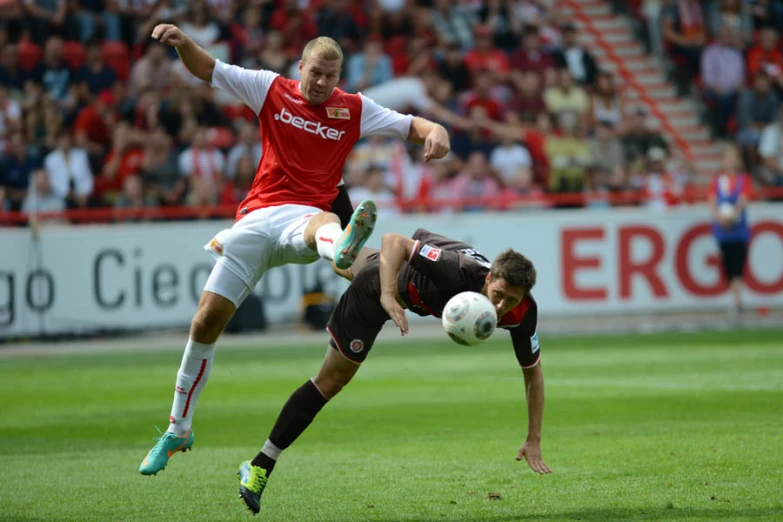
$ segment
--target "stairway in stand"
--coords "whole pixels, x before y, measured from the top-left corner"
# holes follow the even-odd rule
[[[700,123],[697,111],[692,101],[677,97],[674,86],[666,79],[663,69],[654,58],[646,54],[641,44],[634,37],[629,21],[613,13],[609,4],[603,0],[559,0],[557,8],[563,9],[580,29],[580,42],[593,54],[601,69],[612,72],[628,114],[628,109],[641,106],[645,107],[661,133],[667,137],[672,147],[678,149],[693,166],[697,177],[697,183],[704,182],[719,169],[721,152],[718,144],[710,138],[708,129]]]

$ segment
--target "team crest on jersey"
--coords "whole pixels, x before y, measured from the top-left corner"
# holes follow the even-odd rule
[[[432,248],[432,247],[428,245],[423,245],[419,253],[422,256],[432,261],[437,261],[441,254],[441,249],[436,248]]]
[[[349,108],[346,108],[326,107],[327,117],[334,119],[340,119],[351,120]]]
[[[223,247],[219,241],[215,238],[211,239],[211,240],[209,244],[209,248],[213,250],[215,252],[220,255],[223,255]]]
[[[361,353],[364,348],[364,342],[359,339],[355,339],[350,342],[349,347],[352,352],[357,353]]]

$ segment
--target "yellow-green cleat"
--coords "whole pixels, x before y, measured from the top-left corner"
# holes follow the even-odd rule
[[[239,494],[247,506],[254,514],[258,514],[260,510],[260,499],[268,481],[267,471],[259,466],[253,466],[249,460],[241,464],[238,473],[240,481]]]
[[[165,468],[171,456],[177,452],[185,452],[191,449],[194,443],[194,433],[190,429],[187,434],[180,437],[171,432],[161,433],[161,436],[154,439],[158,441],[145,457],[139,468],[140,473],[144,475],[155,475]]]
[[[377,217],[377,208],[373,201],[369,200],[365,200],[357,207],[353,213],[350,221],[343,234],[337,241],[335,245],[334,261],[337,268],[342,269],[350,268],[356,259],[359,252],[369,238],[373,231]]]

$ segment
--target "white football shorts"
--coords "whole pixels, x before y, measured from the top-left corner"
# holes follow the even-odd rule
[[[319,259],[319,254],[304,243],[304,232],[310,219],[322,211],[315,207],[290,204],[257,209],[238,221],[229,229],[222,230],[203,247],[217,259],[204,289],[222,296],[230,300],[238,307],[268,269],[287,264],[309,264]]]

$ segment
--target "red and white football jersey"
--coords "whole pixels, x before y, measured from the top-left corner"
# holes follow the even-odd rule
[[[259,118],[263,152],[252,187],[237,211],[237,219],[259,208],[289,204],[312,206],[328,211],[338,192],[337,186],[341,183],[345,160],[355,143],[362,137],[375,134],[392,136],[407,139],[413,117],[382,107],[361,94],[350,94],[336,88],[327,101],[320,105],[312,105],[301,95],[299,82],[281,77],[276,73],[264,70],[251,70],[226,64],[217,59],[212,78],[212,85],[223,89],[250,107]]]

